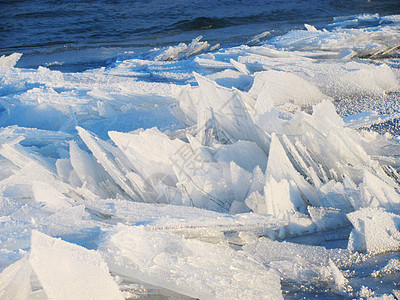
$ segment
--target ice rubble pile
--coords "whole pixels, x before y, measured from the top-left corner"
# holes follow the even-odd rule
[[[399,74],[389,64],[353,59],[361,48],[372,54],[391,47],[398,35],[396,17],[380,18],[386,29],[345,29],[346,19],[334,30],[324,32],[307,25],[307,31],[294,31],[261,46],[243,46],[190,57],[209,46],[196,38],[190,45],[171,48],[149,60],[136,58],[115,62],[113,66],[81,73],[62,73],[43,68],[28,70],[15,68],[20,54],[0,58],[1,83],[0,88],[0,213],[0,267],[5,268],[0,275],[0,297],[19,299],[39,297],[56,299],[87,298],[87,278],[93,278],[100,297],[105,294],[107,299],[128,297],[138,280],[184,295],[208,299],[281,297],[279,276],[288,281],[333,283],[336,291],[347,292],[352,289],[338,268],[355,263],[361,258],[351,251],[374,253],[400,249],[400,214],[398,138],[355,129],[397,117],[393,115],[384,117],[368,113],[341,119],[331,101],[349,97],[376,96],[399,91]],[[339,251],[272,241],[308,232],[335,228],[352,224],[347,250]],[[233,243],[246,244],[242,251],[234,251],[223,243],[229,237]],[[77,277],[70,276],[81,264],[85,264],[85,273]],[[152,126],[168,123],[170,131],[162,131]],[[256,238],[261,235],[268,236],[271,240]],[[368,40],[373,42],[372,47],[365,47]],[[238,232],[237,236],[229,236],[228,232]],[[49,236],[63,237],[64,241]],[[53,274],[61,268],[62,274]]]
[[[399,19],[398,15],[381,17],[378,13],[374,15],[368,14],[364,14],[355,18],[351,17],[340,17],[334,18],[334,23],[328,25],[327,27],[320,30],[311,25],[305,24],[307,31],[292,31],[285,35],[274,38],[271,43],[277,47],[293,50],[304,50],[308,51],[313,50],[321,50],[321,52],[317,52],[311,51],[311,55],[319,54],[323,56],[323,51],[328,51],[327,55],[338,56],[342,58],[361,57],[365,57],[378,58],[387,55],[395,54],[399,43],[398,36],[398,23]]]
[[[179,45],[175,46],[171,46],[164,50],[159,54],[155,58],[155,60],[160,61],[172,61],[191,57],[206,51],[210,51],[211,52],[217,50],[220,46],[219,44],[213,45],[211,48],[207,41],[199,41],[202,39],[202,35],[192,40],[192,42],[188,45],[184,43],[180,43]]]

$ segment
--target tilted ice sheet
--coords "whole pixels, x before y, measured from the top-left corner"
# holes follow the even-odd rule
[[[123,298],[114,279],[110,276],[108,268],[99,253],[61,240],[50,237],[37,231],[32,231],[32,236],[31,247],[29,255],[11,265],[0,273],[0,295],[2,299],[31,299],[35,297],[39,291],[32,287],[31,277],[36,276],[39,281],[35,284],[40,286],[42,294],[37,295],[42,299],[123,299]]]
[[[54,239],[38,232],[32,231],[32,239],[31,252],[29,258],[29,262],[43,287],[44,290],[50,299],[64,299],[68,298],[81,299],[124,299],[120,293],[117,285],[110,275],[108,268],[99,253],[85,249],[58,239]]]
[[[163,233],[150,232],[142,227],[127,227],[121,225],[107,232],[99,248],[104,254],[106,260],[110,266],[111,271],[131,278],[139,279],[148,283],[164,287],[182,294],[203,299],[237,299],[241,298],[254,299],[283,299],[280,289],[280,279],[278,275],[250,259],[242,253],[234,251],[225,245],[214,245],[194,240],[186,240],[181,237]]]

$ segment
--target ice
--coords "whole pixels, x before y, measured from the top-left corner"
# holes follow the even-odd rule
[[[108,173],[128,196],[137,201],[146,201],[145,190],[149,188],[147,183],[136,172],[134,168],[130,166],[129,161],[127,161],[119,148],[116,148],[104,141],[102,141],[92,134],[79,127],[77,129],[81,137],[85,143],[93,153],[97,160],[104,168]]]
[[[110,275],[107,266],[98,252],[88,250],[76,245],[46,235],[34,230],[32,236],[30,253],[5,269],[0,274],[1,281],[0,290],[0,295],[1,299],[32,299],[38,294],[38,290],[43,290],[40,299],[123,299],[116,283]],[[32,280],[37,277],[38,283]]]
[[[215,155],[215,159],[219,162],[228,162],[233,161],[239,166],[250,173],[255,169],[253,168],[260,167],[262,171],[266,169],[267,161],[267,157],[264,151],[253,142],[239,140],[239,141],[232,144],[224,145],[218,145],[217,151]]]
[[[246,204],[255,212],[261,214],[269,214],[282,218],[287,217],[288,214],[293,214],[296,210],[295,203],[301,202],[301,200],[297,190],[291,185],[289,181],[284,179],[278,182],[272,177],[268,177],[264,191],[264,197],[259,196],[260,199],[252,200],[255,198],[250,198],[246,200]]]
[[[36,201],[44,205],[44,210],[52,212],[58,211],[56,210],[60,209],[72,207],[71,200],[61,193],[49,185],[43,182],[37,181],[39,182],[33,182],[32,188],[32,192],[34,197]]]
[[[390,16],[386,17],[381,17],[378,15],[365,15],[345,21],[342,21],[332,24],[333,29],[326,29],[318,30],[310,25],[305,26],[307,30],[294,30],[285,35],[274,38],[273,44],[281,48],[297,50],[300,49],[325,49],[329,51],[341,51],[349,49],[353,50],[360,56],[365,56],[370,55],[378,51],[392,46],[396,41],[396,31],[398,27],[398,23],[393,23],[383,29],[382,27],[375,27],[359,28],[355,29],[351,28],[345,28],[351,23],[356,24],[369,19],[379,20],[380,23],[390,20]]]
[[[180,43],[179,45],[175,46],[170,46],[156,57],[155,56],[155,60],[164,61],[173,61],[178,60],[184,57],[187,58],[208,50],[213,51],[219,47],[216,45],[210,48],[210,46],[207,41],[202,41],[201,43],[202,35],[192,40],[192,41],[188,46],[184,43]]]
[[[373,272],[372,275],[373,277],[377,277],[384,276],[384,275],[396,273],[400,271],[400,261],[397,259],[390,259],[386,266],[385,266],[379,270]]]
[[[18,61],[22,56],[22,54],[20,53],[13,53],[13,54],[6,56],[7,55],[2,55],[0,58],[0,67],[9,67],[11,68],[15,66]]]
[[[340,209],[319,207],[315,207],[309,206],[308,211],[313,221],[316,225],[319,230],[323,231],[329,229],[335,228],[342,227],[349,224],[348,220],[345,213]]]
[[[329,266],[331,270],[332,275],[335,283],[335,288],[340,291],[345,289],[348,282],[348,281],[341,272],[331,259],[329,261]]]
[[[250,73],[247,69],[247,67],[243,64],[234,60],[235,59],[230,59],[230,63],[240,72],[246,75],[249,75]]]
[[[254,95],[260,95],[261,91],[265,86],[268,90],[269,94],[268,96],[272,99],[274,106],[282,106],[287,109],[292,110],[297,107],[311,106],[320,102],[325,99],[331,99],[331,98],[323,94],[315,85],[304,79],[292,73],[270,70],[268,71],[260,72],[256,74],[252,88],[249,92]],[[290,108],[289,105],[295,106]],[[256,101],[262,101],[261,99]]]
[[[63,176],[60,175],[61,170],[58,172],[61,177],[79,187],[84,187],[94,193],[102,197],[108,198],[109,197],[115,197],[121,191],[113,184],[111,184],[113,181],[99,164],[97,164],[94,158],[86,152],[80,149],[76,143],[72,141],[70,144],[70,164],[69,171],[63,171],[68,173]],[[62,161],[57,161],[60,165]]]
[[[341,249],[335,249],[329,250],[323,247],[295,244],[296,243],[272,241],[264,238],[257,241],[251,242],[244,247],[244,251],[253,257],[259,262],[269,266],[281,275],[283,282],[290,281],[311,285],[320,282],[331,282],[340,290],[344,289],[347,285],[347,280],[338,268],[334,262],[337,262],[345,265],[352,263],[351,254]]]
[[[107,233],[99,247],[103,252],[112,272],[169,289],[188,296],[203,299],[251,298],[256,299],[283,299],[281,294],[279,277],[275,273],[270,271],[260,264],[256,263],[240,252],[236,252],[225,245],[214,245],[194,240],[187,240],[175,235],[152,232],[140,227],[133,228],[120,225]]]
[[[379,253],[387,251],[395,251],[399,249],[400,242],[399,219],[398,215],[387,212],[381,208],[364,208],[347,215],[348,218],[354,227],[349,238],[348,249],[359,251],[366,251],[375,253]]]
[[[381,123],[386,121],[389,120],[397,119],[399,116],[396,114],[379,115],[376,111],[373,111],[369,112],[364,112],[357,114],[356,114],[343,118],[345,122],[347,127],[354,128],[370,127],[372,125]]]
[[[272,135],[271,144],[266,174],[271,176],[277,180],[282,180],[286,179],[294,182],[298,190],[299,196],[294,196],[292,201],[295,201],[294,204],[297,210],[303,212],[307,203],[313,204],[313,206],[318,206],[318,199],[315,191],[313,187],[309,185],[307,181],[297,172],[288,158],[285,154],[285,151],[281,143],[276,135]],[[294,195],[297,193],[294,191]]]
[[[81,247],[60,240],[49,237],[37,231],[32,231],[32,243],[29,261],[41,284],[48,297],[52,299],[64,299],[68,298],[81,299],[123,299],[116,284],[109,274],[107,266],[102,259],[99,253],[87,250]]]
[[[378,206],[394,211],[398,211],[400,202],[400,196],[395,189],[393,189],[390,185],[374,175],[367,171],[364,171],[364,176],[363,180],[362,193],[364,203],[368,203],[371,206],[376,206],[378,201]]]
[[[141,53],[125,53],[109,59],[104,67],[73,73],[54,71],[48,68],[24,69],[16,67],[20,54],[0,57],[0,242],[1,298],[51,298],[50,294],[66,291],[68,274],[50,266],[50,257],[60,265],[96,265],[102,271],[82,266],[74,278],[82,289],[98,283],[100,292],[111,281],[116,295],[121,296],[109,272],[119,276],[118,284],[126,297],[139,297],[129,286],[150,285],[150,289],[171,289],[180,296],[236,299],[281,298],[280,275],[284,292],[290,297],[320,293],[351,298],[395,294],[388,278],[397,275],[397,259],[400,237],[398,103],[400,73],[398,67],[399,17],[395,16],[364,15],[342,18],[325,25],[306,24],[304,29],[273,36],[263,33],[245,45],[217,50],[199,37],[187,43]],[[383,288],[377,288],[373,278],[379,274]],[[362,291],[360,282],[372,290]]]
[[[9,266],[0,273],[0,298],[6,300],[27,300],[31,290],[30,278],[32,270],[26,257],[20,260]]]

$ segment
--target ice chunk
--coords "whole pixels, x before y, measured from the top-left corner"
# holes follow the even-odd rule
[[[197,38],[193,39],[191,43],[188,46],[187,50],[186,57],[190,57],[192,56],[200,53],[207,50],[210,46],[207,41],[200,42],[200,41],[202,38],[202,36],[198,36]]]
[[[201,100],[198,105],[197,110],[197,130],[200,140],[203,140],[211,112],[211,116],[219,126],[225,136],[227,136],[230,142],[241,140],[255,141],[262,150],[267,151],[269,143],[266,133],[258,129],[255,125],[243,100],[238,92],[234,90],[224,88],[218,85],[214,82],[198,74],[194,74],[199,84]]]
[[[267,175],[266,185],[264,189],[265,205],[265,211],[262,206],[252,207],[253,211],[257,213],[264,214],[271,214],[278,217],[278,218],[287,217],[288,214],[292,214],[299,208],[294,205],[299,204],[303,205],[295,185],[294,187],[287,179],[283,179],[279,182],[276,181],[273,176]]]
[[[237,88],[240,90],[247,90],[249,86],[253,83],[253,78],[250,76],[240,72],[236,70],[226,69],[226,70],[212,74],[208,75],[208,78],[216,82],[217,84],[227,88]]]
[[[318,31],[315,26],[307,24],[304,24],[304,25],[308,32],[309,31],[316,32]]]
[[[52,299],[123,299],[117,285],[110,275],[107,266],[98,252],[91,250],[50,237],[37,231],[32,231],[32,239],[31,252],[29,257],[29,261],[41,284],[48,297]]]
[[[336,208],[344,211],[351,212],[354,208],[353,201],[348,197],[347,192],[343,184],[334,180],[331,180],[319,188],[318,193],[319,191],[321,199],[320,202],[321,206],[325,207]]]
[[[72,135],[64,132],[56,131],[50,131],[42,130],[34,128],[28,128],[20,127],[15,125],[6,127],[0,129],[0,139],[1,143],[6,142],[13,143],[19,139],[23,139],[24,144],[28,144],[47,145],[57,141],[62,141],[67,140],[72,138]]]
[[[312,173],[303,167],[303,173],[311,178],[316,177],[312,174],[316,173],[323,183],[328,181],[325,179],[333,179],[336,181],[342,181],[344,177],[349,177],[355,184],[360,184],[363,179],[363,173],[365,168],[384,181],[394,187],[393,180],[387,176],[377,161],[373,160],[371,155],[366,150],[371,150],[366,141],[360,134],[349,128],[345,128],[345,124],[336,112],[333,104],[327,101],[323,101],[314,107],[314,111],[312,115],[296,112],[291,120],[288,122],[291,129],[292,134],[297,134],[300,138],[296,140],[295,145],[304,159],[312,168]],[[376,149],[371,151],[376,154]],[[287,142],[289,148],[293,148],[291,147]]]
[[[22,56],[22,54],[20,53],[13,53],[13,54],[6,56],[7,55],[2,55],[0,58],[0,67],[9,67],[11,68],[15,66],[18,61]]]
[[[247,171],[252,172],[255,167],[259,166],[262,170],[266,170],[267,160],[267,156],[264,151],[259,148],[256,143],[247,141],[239,141],[232,144],[224,145],[215,145],[216,151],[214,158],[219,162],[228,162],[233,161],[241,167]]]
[[[283,281],[294,281],[302,284],[307,283],[307,284],[329,282],[333,281],[343,283],[343,277],[337,274],[337,279],[334,274],[332,279],[332,271],[335,273],[340,270],[333,271],[329,263],[330,259],[335,260],[348,256],[344,253],[339,253],[335,250],[328,250],[323,247],[298,244],[295,243],[274,241],[264,238],[257,240],[244,246],[243,249],[249,256],[254,258],[258,262],[265,264],[276,270],[282,277]]]
[[[155,196],[151,193],[151,188],[147,183],[137,172],[119,148],[114,147],[106,142],[101,140],[92,134],[80,127],[76,128],[80,136],[88,147],[93,153],[97,160],[114,180],[124,191],[128,196],[137,201],[149,201],[148,199]]]
[[[150,229],[164,232],[179,233],[192,238],[204,239],[211,235],[223,237],[217,241],[225,240],[223,232],[234,230],[244,232],[254,232],[273,236],[275,231],[279,228],[286,225],[286,222],[279,221],[275,218],[271,216],[259,215],[252,213],[247,213],[232,215],[224,213],[220,213],[188,206],[166,205],[168,204],[159,205],[155,204],[134,202],[126,200],[112,199],[97,199],[84,202],[88,211],[105,221],[115,222],[117,221],[125,224],[144,225]]]
[[[304,212],[307,204],[311,204],[314,206],[319,206],[318,197],[315,188],[308,183],[300,173],[298,173],[289,159],[286,154],[286,152],[281,143],[276,135],[272,135],[271,141],[271,145],[268,159],[268,163],[266,173],[267,177],[269,175],[273,177],[277,181],[285,180],[289,180],[294,182],[299,192],[300,192],[301,198],[292,199],[296,201],[294,204],[297,210]]]
[[[27,300],[31,291],[30,277],[31,275],[32,269],[26,256],[9,266],[0,273],[0,299],[9,300]]]
[[[56,168],[50,162],[50,160],[46,160],[43,156],[36,154],[17,144],[16,145],[4,144],[0,150],[1,155],[2,155],[15,164],[18,168],[14,175],[9,177],[3,181],[1,187],[7,188],[7,187],[27,185],[32,185],[34,181],[40,181],[45,182],[62,194],[66,194],[75,200],[81,200],[84,198],[69,185],[62,181],[58,176],[56,172]],[[32,194],[27,196],[32,198]]]
[[[283,299],[281,294],[279,277],[262,265],[255,262],[240,252],[235,251],[222,244],[214,245],[194,240],[187,240],[179,236],[146,230],[142,227],[130,227],[119,225],[110,230],[105,236],[99,248],[103,252],[110,267],[111,271],[129,278],[136,279],[158,286],[163,287],[184,295],[204,299]]]
[[[274,105],[284,108],[290,108],[291,103],[297,107],[310,106],[318,103],[325,99],[332,99],[325,95],[313,84],[294,74],[280,71],[271,71],[273,70],[261,72],[256,74],[253,86],[249,92],[254,95],[260,95],[264,85],[267,88]],[[256,101],[262,101],[260,99]]]
[[[365,251],[375,253],[397,250],[400,248],[400,230],[399,232],[400,221],[399,216],[388,212],[381,208],[363,208],[347,215],[348,218],[354,227],[349,238],[348,249],[354,251]]]
[[[345,289],[348,283],[348,280],[344,277],[343,273],[342,273],[331,259],[329,259],[329,266],[331,270],[332,274],[335,284],[335,288],[340,291],[346,290]]]
[[[179,45],[175,46],[171,46],[169,47],[163,52],[154,59],[156,60],[167,61],[174,60],[178,60],[179,58],[179,54],[187,50],[187,45],[184,43],[180,43]]]
[[[53,212],[57,211],[59,209],[68,208],[72,206],[71,199],[67,197],[46,183],[38,181],[34,181],[32,185],[32,189],[35,200],[36,201],[44,204],[44,208],[46,211]]]
[[[345,212],[338,209],[333,208],[315,207],[309,206],[308,211],[313,221],[317,225],[318,230],[323,231],[335,228],[337,228],[349,225],[349,222],[346,216]]]
[[[192,40],[192,41],[188,46],[184,43],[180,43],[179,45],[175,46],[171,46],[166,49],[155,58],[156,61],[175,61],[185,57],[187,58],[198,54],[202,52],[207,50],[210,46],[207,41],[201,42],[202,36],[200,36]],[[214,46],[212,50],[215,50]]]
[[[74,142],[70,142],[70,162],[72,167],[83,186],[88,189],[95,194],[105,198],[112,197],[114,198],[117,195],[122,193],[121,189],[119,189],[117,184],[114,181],[95,160],[95,158],[79,148],[79,146]]]
[[[246,65],[243,64],[232,59],[230,59],[230,63],[240,72],[246,75],[249,75],[250,73],[246,66]]]
[[[200,100],[200,88],[192,88],[189,86],[172,86],[172,96],[179,101],[179,106],[175,107],[173,111],[176,117],[182,122],[188,126],[194,126],[197,122],[197,107]]]
[[[366,170],[364,172],[363,182],[361,188],[363,198],[362,199],[364,206],[374,205],[378,204],[379,206],[384,208],[390,211],[400,211],[400,196],[396,189],[376,176]]]

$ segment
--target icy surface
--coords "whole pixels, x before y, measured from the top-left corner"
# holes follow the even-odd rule
[[[33,229],[32,233],[31,250],[28,257],[23,258],[8,267],[0,274],[2,286],[1,287],[1,299],[30,299],[41,292],[40,297],[45,297],[49,299],[123,299],[116,283],[110,275],[107,266],[99,253],[61,240],[50,237]],[[32,278],[37,278],[37,282],[33,282]],[[40,288],[40,292],[35,288]]]
[[[142,227],[128,227],[120,225],[108,232],[98,249],[105,252],[105,257],[113,272],[128,277],[166,288],[193,297],[204,299],[251,299],[283,299],[280,288],[280,279],[278,275],[266,269],[262,264],[258,264],[241,253],[234,250],[223,244],[215,245],[195,240],[186,240],[182,237],[169,234],[152,232]]]
[[[29,262],[37,276],[47,296],[51,299],[64,299],[68,298],[81,299],[123,299],[118,289],[118,287],[109,274],[108,268],[102,259],[99,253],[49,237],[36,231],[32,231],[32,239],[31,252],[29,258]],[[90,277],[90,281],[86,280]]]
[[[218,299],[295,299],[323,294],[334,297],[398,297],[400,228],[400,144],[398,128],[400,80],[399,64],[400,18],[395,16],[365,15],[338,19],[322,29],[312,25],[258,42],[259,36],[250,44],[221,50],[198,37],[186,44],[174,45],[139,55],[126,53],[112,59],[109,66],[78,73],[63,73],[43,67],[36,69],[15,68],[20,53],[0,58],[0,299],[114,299],[147,297],[156,289],[155,297]]]

